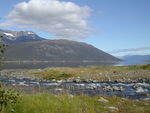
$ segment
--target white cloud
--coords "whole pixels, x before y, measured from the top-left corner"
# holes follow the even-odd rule
[[[32,28],[34,29],[43,31],[56,36],[60,38],[75,39],[81,38],[85,38],[89,35],[91,30],[90,29],[88,26],[88,23],[87,18],[90,16],[91,10],[88,6],[84,6],[82,7],[72,2],[66,2],[58,0],[31,0],[27,2],[22,2],[17,4],[14,8],[8,15],[5,22],[0,24],[0,27],[8,27],[12,26],[15,27]]]

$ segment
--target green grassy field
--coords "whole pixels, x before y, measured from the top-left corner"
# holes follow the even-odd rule
[[[68,95],[56,96],[48,94],[33,94],[25,95],[25,93],[22,97],[21,102],[17,104],[12,108],[13,107],[8,106],[4,109],[3,109],[2,113],[12,113],[10,112],[17,113],[150,113],[150,101],[137,101],[129,100],[124,98],[112,97],[96,97],[76,96],[75,97]],[[106,100],[104,101],[101,100]]]

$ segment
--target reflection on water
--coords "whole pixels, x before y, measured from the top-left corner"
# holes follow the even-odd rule
[[[20,69],[18,68],[27,69],[36,69],[40,68],[55,67],[82,67],[97,66],[114,66],[112,65],[118,66],[133,65],[147,64],[150,62],[140,61],[138,62],[137,60],[136,62],[130,61],[114,62],[108,62],[92,61],[88,62],[80,61],[73,61],[75,62],[71,61],[66,62],[64,61],[60,62],[59,60],[59,62],[55,61],[31,61],[25,62],[27,61],[19,62],[20,61],[14,62],[12,62],[8,61],[10,62],[5,62],[3,66],[1,67],[4,69]]]
[[[117,64],[117,62],[107,62],[107,63],[95,61],[93,62],[94,61],[90,62],[77,62],[79,61],[71,62],[72,61],[68,62],[60,62],[53,61],[49,62],[5,62],[3,66],[1,67],[4,69],[15,69],[19,68],[26,69],[36,69],[40,68],[55,67],[81,67],[96,66],[111,66]]]

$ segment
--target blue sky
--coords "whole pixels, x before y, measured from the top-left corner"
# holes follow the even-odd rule
[[[111,53],[116,56],[128,54],[149,54],[150,52],[150,48],[148,49],[137,49],[140,51],[134,51],[137,48],[145,48],[150,47],[150,0],[60,0],[60,2],[64,1],[69,2],[69,1],[81,7],[87,6],[92,10],[89,17],[85,17],[88,21],[88,26],[92,29],[92,33],[89,35],[87,35],[87,38],[77,39],[77,41],[80,41],[89,43],[100,49]],[[13,10],[15,5],[21,2],[26,1],[28,2],[28,0],[2,0],[0,6],[0,16],[1,18],[0,23],[2,23],[6,21],[5,15],[6,17],[9,13],[9,12]],[[51,39],[55,37],[52,34],[44,32],[43,31],[28,27],[26,28],[18,28],[13,26],[11,27],[7,27],[4,29],[21,30],[32,30],[36,32],[38,34],[43,37],[49,38]],[[125,52],[121,52],[115,53],[112,51],[120,49],[129,49],[133,50],[133,51]]]

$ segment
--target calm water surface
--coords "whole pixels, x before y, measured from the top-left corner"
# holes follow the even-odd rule
[[[55,67],[82,67],[97,66],[114,66],[112,65],[119,66],[134,65],[146,64],[150,63],[150,62],[140,61],[126,61],[118,62],[106,63],[97,61],[93,62],[77,62],[79,61],[73,62],[63,62],[51,61],[49,62],[9,62],[3,63],[5,64],[1,67],[4,69],[20,69],[18,68],[27,69],[36,69],[40,68]]]

